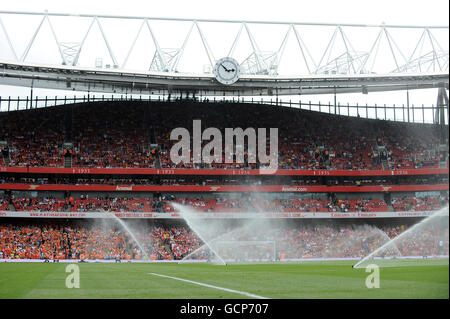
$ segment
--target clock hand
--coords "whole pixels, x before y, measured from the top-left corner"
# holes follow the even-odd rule
[[[225,68],[226,67],[222,65],[222,66],[226,71],[226,72],[230,73],[228,72],[235,72],[235,71],[234,67],[233,69],[229,69]]]
[[[230,72],[230,70],[228,70],[222,63],[221,65],[225,70],[226,72]]]

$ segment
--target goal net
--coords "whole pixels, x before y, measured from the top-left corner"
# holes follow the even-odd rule
[[[207,245],[205,245],[185,258],[184,261],[206,260],[215,263],[238,263],[261,262],[271,262],[277,260],[277,246],[275,241],[241,241],[229,240],[223,241],[216,241]]]

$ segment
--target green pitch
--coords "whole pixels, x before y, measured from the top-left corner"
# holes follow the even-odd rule
[[[380,288],[367,289],[365,283],[368,274],[364,269],[354,269],[350,266],[355,262],[339,262],[270,263],[262,264],[251,264],[220,266],[208,264],[176,264],[172,263],[152,264],[123,263],[117,264],[84,263],[78,264],[80,272],[80,288],[66,288],[66,277],[70,274],[65,271],[68,263],[0,263],[0,298],[161,298],[201,299],[218,298],[250,298],[238,292],[272,298],[392,298],[449,298],[449,265],[434,265],[380,268]],[[172,278],[182,279],[212,286],[208,287],[193,283],[177,280]],[[218,288],[230,289],[237,292],[224,291]],[[173,277],[169,278],[153,275],[149,273]]]

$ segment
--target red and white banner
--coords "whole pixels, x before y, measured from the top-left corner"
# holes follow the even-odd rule
[[[130,168],[59,168],[37,167],[6,167],[0,166],[0,172],[13,173],[39,173],[62,174],[106,174],[111,175],[115,174],[120,175],[193,175],[232,175],[236,176],[241,175],[267,175],[256,169],[164,169]],[[410,175],[418,175],[449,174],[449,168],[433,168],[429,169],[416,169],[382,170],[304,170],[279,169],[272,175],[305,176],[387,176]]]
[[[199,212],[189,215],[193,218],[212,219],[243,219],[266,218],[276,219],[281,218],[303,218],[307,219],[314,218],[385,218],[412,217],[426,217],[431,215],[437,211],[410,211],[406,212],[347,212],[343,213],[339,212],[320,212],[316,213],[310,212],[266,212],[262,213],[258,212],[209,212],[207,213]],[[35,211],[31,212],[17,211],[0,211],[0,217],[35,218],[88,218],[97,219],[114,218],[114,215],[119,218],[168,219],[184,219],[179,213],[128,212],[117,212],[113,213],[107,212],[43,212]]]
[[[162,185],[80,185],[46,184],[42,185],[11,183],[0,184],[0,189],[11,190],[59,191],[122,191],[145,192],[153,192],[157,191],[162,192],[268,192],[291,193],[339,192],[353,193],[376,192],[393,192],[408,191],[412,192],[419,191],[433,191],[448,190],[449,184],[421,185],[378,186],[231,186],[227,185],[207,186],[185,185],[172,185],[168,186]]]

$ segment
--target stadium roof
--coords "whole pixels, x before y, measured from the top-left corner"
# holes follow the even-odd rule
[[[217,82],[212,74],[201,74],[195,75],[149,71],[135,72],[123,70],[107,69],[67,66],[50,66],[27,63],[12,63],[0,60],[0,84],[20,86],[70,90],[78,91],[129,94],[158,94],[176,92],[201,92],[205,95],[252,96],[263,95],[276,95],[360,93],[401,90],[406,90],[444,87],[448,89],[449,83],[449,73],[410,74],[364,75],[313,75],[298,77],[287,77],[263,75],[243,75],[234,85],[224,86]]]
[[[348,24],[196,19],[162,18],[139,16],[77,14],[39,12],[0,11],[0,55],[0,85],[7,85],[91,92],[134,94],[161,94],[175,92],[189,92],[217,96],[238,96],[361,93],[448,87],[448,42],[448,26],[427,26],[372,24]],[[215,79],[212,70],[216,62],[218,52],[226,52],[240,63],[241,73],[239,81],[232,85],[221,85]],[[14,21],[19,19],[35,20],[36,24],[23,22],[24,33],[31,34],[31,39],[21,35],[9,36]],[[161,39],[155,31],[159,22],[165,22],[164,32],[174,31],[178,36],[178,40],[169,44],[167,40],[176,36],[167,34]],[[121,39],[118,25],[132,20],[138,23],[128,29],[125,38]],[[145,52],[143,62],[133,69],[129,64],[138,60],[132,54]],[[135,47],[147,31],[149,48]],[[293,70],[295,62],[300,64],[293,74],[284,74],[283,63]],[[196,65],[193,71],[186,71],[182,63]],[[257,29],[257,25],[270,27],[270,34]],[[211,25],[226,24],[226,28],[219,31]],[[87,60],[82,61],[90,48],[93,52]],[[195,51],[185,52],[191,43]],[[357,29],[361,32],[356,37],[353,31]],[[24,43],[23,52],[17,52]],[[7,21],[6,16],[16,19]],[[91,63],[96,60],[95,68]]]

